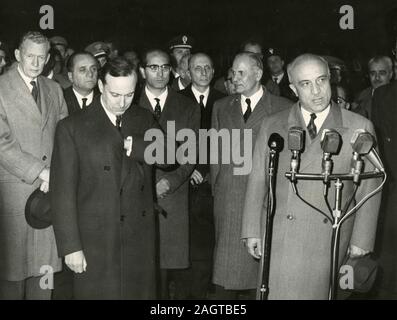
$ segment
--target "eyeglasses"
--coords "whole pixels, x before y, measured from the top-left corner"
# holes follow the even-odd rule
[[[151,64],[153,65],[146,65],[145,67],[149,68],[152,72],[158,72],[160,68],[164,72],[170,72],[171,70],[171,65],[169,64],[164,64],[160,66],[156,64]]]

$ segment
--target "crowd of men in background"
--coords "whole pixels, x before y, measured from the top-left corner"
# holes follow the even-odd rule
[[[369,87],[360,92],[352,92],[352,80],[346,76],[346,65],[329,57],[303,55],[287,62],[285,52],[277,48],[266,48],[258,41],[246,41],[223,76],[214,79],[216,69],[210,56],[196,49],[190,35],[180,35],[171,40],[167,49],[155,48],[147,50],[140,55],[134,51],[119,52],[114,44],[98,41],[78,51],[73,50],[63,36],[48,38],[37,32],[27,32],[15,50],[15,59],[5,44],[0,43],[0,193],[0,299],[254,299],[257,288],[263,207],[266,194],[265,153],[268,135],[275,130],[285,133],[285,126],[296,124],[308,129],[307,144],[319,145],[323,128],[346,127],[345,137],[357,128],[367,129],[375,135],[370,120],[374,122],[380,150],[391,178],[384,191],[377,234],[377,213],[381,198],[376,196],[354,222],[350,221],[341,248],[342,253],[357,259],[371,254],[378,255],[381,272],[368,298],[397,298],[397,256],[393,247],[397,225],[395,216],[395,185],[394,142],[397,138],[394,122],[397,105],[396,56],[374,56],[368,60]],[[329,273],[328,224],[292,198],[278,199],[280,208],[275,225],[275,244],[273,248],[270,283],[275,289],[269,296],[278,299],[315,299],[327,297]],[[175,122],[176,130],[188,128],[197,133],[199,129],[252,130],[254,166],[251,175],[234,175],[235,164],[209,164],[209,149],[192,146],[207,155],[206,164],[148,165],[143,157],[146,145],[142,135],[149,129],[157,128],[166,131],[169,121]],[[42,229],[32,227],[25,220],[25,205],[30,196],[38,188],[51,196],[52,224]],[[42,265],[50,265],[55,273],[54,290],[43,290],[40,285]],[[313,186],[306,185],[304,193],[323,199]],[[132,138],[132,149],[125,151],[126,137]],[[371,184],[362,183],[362,190],[371,190]],[[244,148],[244,136],[240,135],[239,147]],[[341,154],[350,153],[345,142]],[[308,146],[307,157],[316,158]],[[280,182],[278,188],[289,188]],[[309,89],[303,87],[302,82],[307,82]]]

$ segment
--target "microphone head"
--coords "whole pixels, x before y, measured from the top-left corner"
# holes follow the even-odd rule
[[[357,129],[354,133],[350,142],[352,147],[353,151],[361,155],[364,155],[370,152],[370,151],[374,146],[374,137],[368,132],[363,129]]]
[[[334,154],[338,154],[341,144],[341,137],[337,131],[333,129],[324,129],[322,134],[321,141],[321,147],[324,153]]]
[[[272,133],[269,138],[268,143],[269,148],[277,152],[281,152],[284,146],[284,139],[277,133]]]
[[[302,152],[302,151],[304,147],[304,142],[305,134],[304,136],[305,131],[300,127],[296,126],[289,128],[288,135],[288,149],[292,151],[297,151]]]

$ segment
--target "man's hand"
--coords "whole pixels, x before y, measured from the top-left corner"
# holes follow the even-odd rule
[[[49,191],[49,185],[50,173],[50,169],[48,168],[44,168],[39,175],[39,179],[43,180],[42,181],[40,186],[40,190],[46,193]]]
[[[247,238],[246,241],[246,245],[248,249],[248,251],[254,258],[259,259],[261,258],[262,252],[262,240],[258,238]]]
[[[70,269],[76,273],[81,273],[85,271],[87,266],[86,260],[84,254],[82,250],[69,254],[65,256],[65,262],[66,264]]]
[[[352,258],[359,258],[364,256],[368,254],[369,254],[370,251],[365,250],[353,245],[350,245],[348,249],[348,255]]]
[[[196,170],[195,169],[191,175],[190,179],[190,183],[193,185],[195,184],[197,185],[202,183],[203,182],[203,178],[200,172]]]
[[[156,185],[156,189],[157,197],[159,198],[163,198],[169,190],[170,188],[170,184],[166,178],[162,178],[162,179],[158,181]]]

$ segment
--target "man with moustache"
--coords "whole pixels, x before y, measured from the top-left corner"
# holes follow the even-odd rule
[[[256,288],[258,263],[247,253],[240,239],[242,212],[248,175],[234,175],[234,169],[242,166],[232,161],[227,165],[219,158],[217,164],[211,164],[211,181],[214,198],[215,240],[213,276],[213,282],[216,286],[216,299],[237,299],[243,290],[250,290],[249,296],[255,295],[252,289]],[[232,150],[239,147],[240,154],[251,153],[244,144],[244,128],[252,131],[252,139],[254,143],[263,119],[278,111],[289,107],[291,103],[285,98],[274,96],[261,86],[261,80],[263,72],[263,63],[257,54],[246,52],[242,52],[235,57],[232,68],[233,80],[236,88],[237,94],[229,96],[215,102],[212,114],[212,123],[211,127],[217,130],[227,130],[232,137],[232,129],[240,132],[239,141],[232,141]],[[222,156],[222,143],[218,143],[218,155]]]
[[[369,119],[371,119],[372,107],[372,98],[375,90],[381,86],[388,84],[392,80],[393,74],[393,64],[391,58],[387,56],[375,56],[369,60],[368,65],[368,69],[371,86],[365,89],[359,93],[353,104],[353,111],[358,113],[364,116]]]
[[[206,162],[202,164],[197,164],[190,178],[189,203],[190,247],[190,257],[191,265],[189,269],[180,271],[175,275],[176,289],[176,299],[205,299],[211,279],[214,241],[213,200],[209,176],[209,153],[210,147],[208,138],[206,145],[203,141],[203,146],[206,150],[199,149],[199,153],[205,151],[207,155]],[[212,80],[215,72],[211,58],[206,53],[198,53],[191,56],[189,63],[189,74],[193,83],[179,93],[189,98],[200,106],[201,114],[201,122],[200,129],[210,130],[211,126],[211,119],[213,104],[218,100],[224,97],[225,95],[209,86]]]
[[[92,104],[94,97],[97,93],[95,89],[97,85],[98,73],[98,65],[96,60],[92,54],[85,52],[75,52],[70,57],[67,63],[68,77],[72,84],[72,86],[64,90],[64,96],[68,107],[69,115],[73,113],[89,107]]]
[[[54,82],[41,75],[45,64],[49,58],[50,43],[46,37],[37,32],[27,32],[22,38],[15,52],[17,64],[0,77],[0,235],[0,299],[50,299],[52,290],[40,287],[41,270],[42,266],[50,266],[55,273],[61,269],[61,262],[57,255],[57,251],[52,227],[40,230],[33,229],[26,222],[24,213],[27,200],[34,190],[39,188],[47,193],[50,175],[50,162],[53,146],[54,133],[57,122],[67,116],[67,109],[60,86]]]
[[[156,295],[156,280],[155,219],[153,209],[152,180],[152,167],[147,164],[144,158],[144,151],[147,145],[144,139],[145,132],[152,128],[159,128],[150,113],[137,106],[131,107],[137,81],[137,75],[133,67],[122,57],[111,60],[104,66],[98,83],[101,94],[86,111],[73,114],[59,123],[56,133],[53,157],[51,163],[51,210],[59,255],[65,258],[65,263],[73,272],[73,298],[78,299],[154,299]],[[125,149],[125,140],[128,136],[132,141],[132,148]]]
[[[189,179],[195,167],[194,162],[184,164],[176,164],[173,170],[156,169],[155,181],[158,205],[161,211],[159,218],[159,234],[161,281],[161,299],[168,299],[168,274],[170,269],[183,269],[189,267],[189,233],[188,210],[188,195]],[[161,127],[167,135],[173,136],[172,132],[167,132],[167,124],[175,124],[175,131],[177,132],[182,129],[189,129],[193,130],[197,138],[200,125],[200,108],[193,102],[184,96],[177,93],[167,86],[170,77],[171,67],[168,54],[160,50],[150,50],[144,54],[140,70],[142,77],[147,81],[138,104],[151,112]],[[195,144],[188,147],[198,149]]]
[[[268,182],[267,171],[269,153],[268,142],[269,136],[273,133],[277,133],[288,142],[288,130],[295,125],[306,129],[306,144],[300,160],[300,173],[321,172],[321,159],[323,155],[320,145],[323,130],[333,128],[339,132],[343,142],[339,153],[333,156],[334,165],[333,173],[342,173],[349,171],[352,155],[352,149],[349,142],[356,129],[365,129],[373,134],[373,127],[370,121],[361,116],[339,107],[331,100],[330,73],[327,62],[319,55],[305,54],[296,58],[288,67],[288,74],[292,89],[300,99],[290,110],[285,110],[267,118],[263,122],[255,144],[252,172],[249,177],[245,200],[241,237],[246,241],[248,251],[254,258],[259,259],[262,252],[262,242],[266,221]],[[276,205],[273,226],[270,262],[269,299],[328,299],[330,270],[331,237],[332,227],[330,221],[299,199],[290,186],[289,181],[283,174],[290,169],[291,152],[285,147],[279,154],[276,189]],[[350,218],[344,222],[341,233],[339,252],[339,262],[346,254],[353,258],[362,257],[373,250],[380,202],[380,193],[371,198],[359,209],[354,218]],[[323,196],[323,181],[300,180],[297,185],[298,191],[302,197],[324,212],[329,212]],[[379,185],[378,179],[368,179],[361,182],[355,197],[356,203]],[[344,181],[343,195],[353,194],[354,185],[352,181]],[[365,167],[369,170],[374,169],[371,164],[365,160]],[[344,207],[349,197],[344,196],[340,207]],[[330,204],[334,200],[330,192]]]

